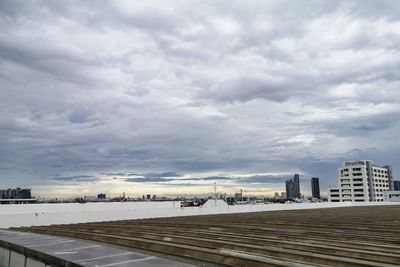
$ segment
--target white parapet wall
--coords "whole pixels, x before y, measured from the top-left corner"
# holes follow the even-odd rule
[[[330,203],[331,202],[318,203],[269,204],[245,205],[236,205],[232,206],[224,205],[212,205],[212,203],[203,207],[180,207],[180,202],[168,201],[170,202],[134,202],[92,203],[78,204],[80,203],[46,204],[20,204],[0,205],[0,228],[4,228],[26,226],[35,226],[57,224],[64,224],[107,221],[120,220],[170,217],[215,214],[240,213],[266,211],[309,209],[358,206],[387,205],[400,205],[400,203],[388,202],[374,202],[360,203],[348,202]]]

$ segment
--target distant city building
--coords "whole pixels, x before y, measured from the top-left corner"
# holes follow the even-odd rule
[[[226,197],[226,201],[229,205],[233,205],[236,201],[236,198],[234,197]]]
[[[397,181],[393,181],[393,186],[394,184],[393,189],[396,191],[400,191],[400,180],[395,180]]]
[[[392,169],[389,165],[381,166],[375,166],[371,160],[361,160],[357,161],[349,161],[343,162],[341,167],[338,170],[338,186],[330,189],[328,193],[328,198],[330,202],[366,202],[371,201],[376,202],[380,202],[384,201],[384,192],[386,191],[393,190],[393,184]]]
[[[95,201],[96,199],[96,197],[94,196],[86,196],[86,194],[83,198],[83,200],[87,202],[90,201]]]
[[[282,199],[286,199],[287,197],[286,192],[281,192],[281,197]]]
[[[242,191],[239,193],[235,193],[235,199],[238,201],[242,201],[243,200],[243,196]]]
[[[8,189],[0,190],[0,199],[30,199],[32,198],[31,193],[31,189],[24,189],[17,187],[19,188],[12,189]]]
[[[320,193],[319,178],[317,177],[313,177],[312,176],[311,181],[312,197],[318,199],[320,199]]]
[[[103,200],[106,199],[106,194],[102,193],[101,193],[97,195],[97,199]]]
[[[277,198],[275,199],[280,198],[280,196],[278,192],[275,192],[274,194],[274,198]]]
[[[293,178],[289,180],[286,181],[286,197],[290,199],[301,198],[300,192],[299,175],[300,174],[295,174]]]

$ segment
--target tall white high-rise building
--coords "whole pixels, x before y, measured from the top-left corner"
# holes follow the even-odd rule
[[[356,161],[349,161],[343,162],[337,173],[338,179],[338,186],[329,188],[328,198],[330,202],[344,202],[348,201],[353,202],[370,202],[368,201],[379,202],[384,201],[384,191],[393,190],[392,168],[388,165],[382,166],[375,166],[371,160],[358,160]]]

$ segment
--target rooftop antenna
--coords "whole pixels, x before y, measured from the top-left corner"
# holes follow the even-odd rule
[[[216,208],[217,202],[217,184],[218,183],[214,182],[214,192],[215,206]]]

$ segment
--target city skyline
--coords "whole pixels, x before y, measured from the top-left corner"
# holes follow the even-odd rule
[[[337,169],[344,160],[372,160],[378,165],[391,165],[398,180],[400,139],[400,92],[399,88],[400,46],[400,3],[396,1],[152,1],[61,2],[57,1],[6,1],[0,3],[0,188],[31,187],[36,195],[60,196],[93,195],[103,192],[139,195],[146,193],[159,195],[208,194],[216,181],[221,191],[233,194],[241,189],[257,196],[285,191],[285,181],[298,172],[302,193],[311,194],[310,177],[319,177],[321,195],[326,195],[329,185],[337,184]]]

